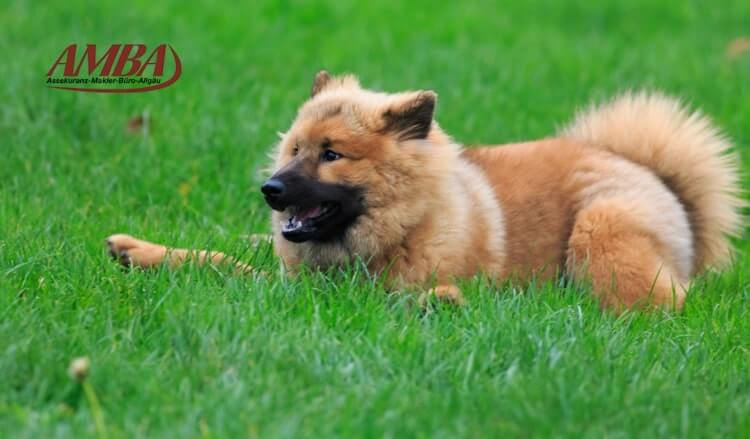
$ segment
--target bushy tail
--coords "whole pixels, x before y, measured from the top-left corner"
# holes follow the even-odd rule
[[[591,108],[581,113],[559,135],[571,138],[590,146],[612,152],[650,169],[675,193],[686,208],[694,235],[695,256],[694,271],[699,272],[707,268],[724,266],[730,261],[733,249],[728,237],[742,233],[743,219],[739,211],[744,204],[739,184],[739,159],[730,149],[730,142],[700,112],[690,112],[676,100],[660,94],[642,92],[626,94],[604,105]]]

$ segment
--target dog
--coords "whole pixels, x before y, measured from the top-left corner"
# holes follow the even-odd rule
[[[720,269],[730,264],[734,250],[729,239],[743,231],[738,159],[731,151],[730,142],[701,113],[689,111],[677,101],[658,93],[632,92],[581,112],[553,137],[509,145],[463,148],[450,138],[433,119],[438,95],[432,91],[411,91],[392,94],[363,89],[354,75],[334,76],[323,70],[314,77],[311,95],[277,145],[273,174],[260,188],[272,212],[273,245],[284,267],[293,274],[300,265],[322,270],[360,258],[372,273],[384,273],[390,289],[416,288],[448,301],[462,303],[464,298],[454,281],[480,274],[496,279],[550,279],[562,275],[589,282],[602,308],[621,310],[644,306],[681,309],[692,277],[708,269]],[[218,252],[173,249],[120,234],[107,238],[110,253],[122,263],[147,268],[167,263],[173,266],[192,259],[200,263],[232,263],[245,272],[253,268]]]

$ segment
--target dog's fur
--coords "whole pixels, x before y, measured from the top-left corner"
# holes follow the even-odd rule
[[[394,288],[421,285],[439,296],[456,301],[463,300],[453,281],[481,273],[500,279],[550,278],[562,272],[590,281],[603,306],[620,309],[649,304],[681,308],[691,276],[710,268],[725,267],[733,252],[728,238],[742,231],[737,160],[727,140],[701,114],[689,112],[675,100],[656,93],[631,93],[582,113],[553,138],[501,146],[461,149],[432,119],[437,96],[431,90],[390,94],[364,90],[353,76],[334,77],[322,71],[315,78],[311,97],[300,109],[296,119],[276,148],[275,177],[304,177],[304,183],[290,183],[303,199],[319,185],[349,189],[348,201],[358,206],[343,225],[323,238],[294,243],[283,236],[283,225],[293,213],[288,203],[271,204],[274,247],[286,268],[292,270],[301,263],[321,269],[362,257],[373,272],[386,272]],[[137,266],[152,266],[168,258],[173,265],[187,259],[191,253],[182,249],[174,251],[121,234],[108,238],[111,252]],[[331,148],[342,157],[329,162],[321,159],[321,149]],[[213,262],[225,260],[221,253],[210,255]],[[209,259],[205,253],[196,255],[201,262]]]

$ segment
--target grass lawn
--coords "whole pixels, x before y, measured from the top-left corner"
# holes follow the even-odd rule
[[[750,51],[729,57],[725,49],[736,38],[750,36],[748,0],[699,1],[561,2],[395,2],[391,6],[354,2],[313,3],[290,1],[240,6],[235,2],[134,1],[105,4],[75,0],[54,2],[9,1],[0,6],[0,228],[0,437],[395,437],[582,436],[595,437],[749,437],[750,428],[750,244],[741,239],[736,265],[723,275],[708,274],[696,282],[682,314],[602,314],[585,289],[555,284],[525,286],[470,280],[462,284],[469,303],[463,308],[440,307],[424,316],[408,299],[391,297],[357,265],[331,274],[309,273],[294,279],[242,277],[225,270],[190,266],[173,271],[127,272],[109,261],[102,238],[118,231],[173,245],[221,249],[274,272],[270,246],[252,247],[245,236],[269,231],[269,211],[257,190],[277,131],[287,129],[318,68],[358,74],[364,85],[391,91],[430,87],[441,95],[436,118],[447,131],[464,143],[495,143],[548,136],[580,106],[630,88],[659,88],[705,110],[735,141],[746,165],[750,166]],[[184,76],[172,87],[151,93],[112,95],[51,90],[44,85],[46,71],[65,46],[72,43],[170,43],[182,57]],[[83,389],[66,375],[69,362],[80,355],[91,358],[89,384],[101,406],[94,411]],[[128,132],[129,119],[147,113],[152,121],[148,134]],[[95,416],[102,416],[104,432],[95,427]]]

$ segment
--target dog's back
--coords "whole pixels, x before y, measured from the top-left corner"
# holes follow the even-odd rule
[[[502,207],[506,232],[506,272],[523,277],[549,277],[563,269],[574,275],[591,278],[606,304],[631,306],[648,295],[661,304],[672,299],[680,305],[691,276],[710,267],[721,267],[727,263],[731,254],[730,236],[739,234],[741,219],[738,209],[742,202],[738,195],[736,161],[728,152],[728,144],[704,117],[686,112],[676,101],[657,95],[639,94],[624,96],[608,105],[583,114],[557,138],[503,146],[465,150],[462,155],[483,169]]]

